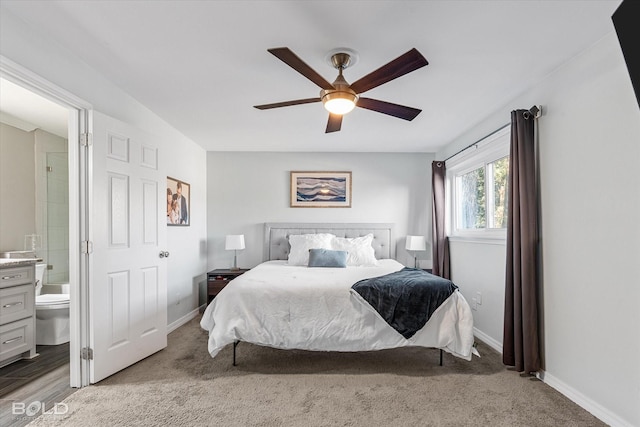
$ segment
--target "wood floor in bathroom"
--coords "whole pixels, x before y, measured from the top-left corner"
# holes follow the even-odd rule
[[[15,362],[0,369],[0,398],[4,397],[8,393],[54,370],[59,367],[69,363],[69,343],[52,346],[36,346],[36,352],[40,355],[32,360],[20,360]]]
[[[37,346],[38,357],[32,360],[21,360],[0,369],[0,426],[13,427],[19,427],[28,424],[34,417],[21,416],[12,414],[12,402],[20,402],[29,405],[32,401],[44,402],[47,409],[55,403],[60,401],[77,390],[69,386],[69,343],[56,346]]]

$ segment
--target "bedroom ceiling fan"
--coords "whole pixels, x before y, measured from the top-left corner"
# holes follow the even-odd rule
[[[287,47],[267,49],[268,51],[318,86],[322,89],[319,97],[294,100],[253,106],[261,110],[318,102],[323,102],[324,106],[330,113],[325,133],[340,131],[343,115],[353,110],[356,106],[410,121],[414,119],[422,110],[418,109],[360,96],[360,94],[425,66],[429,63],[418,50],[414,48],[351,84],[344,79],[343,72],[351,63],[351,54],[339,51],[330,56],[332,64],[338,71],[338,76],[334,82],[330,83],[303,61]]]

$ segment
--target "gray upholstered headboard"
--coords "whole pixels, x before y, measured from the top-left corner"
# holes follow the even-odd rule
[[[264,232],[264,260],[287,260],[290,249],[288,237],[293,234],[331,233],[337,236],[351,238],[364,236],[372,233],[374,237],[372,245],[377,259],[395,258],[395,242],[393,238],[393,224],[384,223],[265,223]]]

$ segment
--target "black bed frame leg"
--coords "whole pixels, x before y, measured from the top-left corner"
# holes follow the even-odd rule
[[[439,365],[442,366],[443,366],[443,350],[441,349],[438,351],[440,352],[439,359]],[[234,362],[235,360],[235,349],[234,351]],[[235,362],[234,363],[235,365]]]
[[[233,346],[233,366],[236,366],[236,348],[239,343],[239,341],[234,341]]]

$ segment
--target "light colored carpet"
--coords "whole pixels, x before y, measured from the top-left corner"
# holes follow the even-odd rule
[[[166,349],[95,385],[81,389],[64,400],[69,409],[66,415],[42,415],[29,425],[101,426],[456,426],[604,426],[600,421],[542,382],[505,369],[498,354],[480,343],[478,348],[482,357],[467,362],[446,354],[443,367],[438,366],[438,350],[411,348],[360,353],[332,353],[279,350],[242,343],[238,346],[238,367],[231,366],[232,349],[229,345],[213,360],[207,352],[207,333],[199,328],[199,317],[169,334],[169,344]]]

